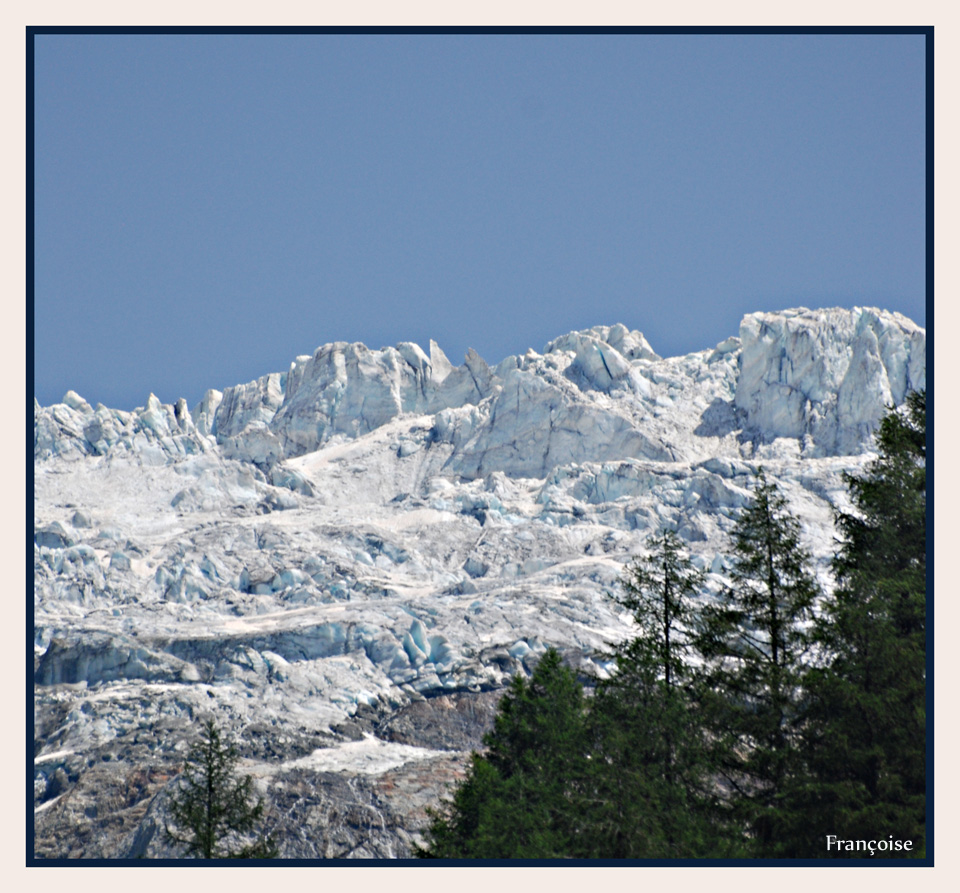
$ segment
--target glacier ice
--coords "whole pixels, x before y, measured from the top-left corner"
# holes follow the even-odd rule
[[[750,315],[741,324],[740,376],[736,394],[736,405],[744,414],[745,428],[765,439],[787,437],[802,440],[809,455],[851,454],[860,450],[888,405],[901,405],[907,391],[925,388],[925,331],[900,315],[858,308],[850,312],[800,310]]]
[[[872,432],[886,408],[925,384],[925,330],[897,314],[868,308],[796,310],[747,314],[734,336],[687,356],[660,357],[641,333],[618,324],[573,332],[491,367],[473,350],[455,367],[436,343],[381,348],[336,342],[294,359],[289,369],[220,391],[208,390],[196,407],[151,396],[132,413],[91,405],[72,390],[55,406],[34,405],[34,615],[37,839],[40,852],[63,855],[162,855],[162,794],[200,717],[211,715],[240,736],[244,764],[256,772],[275,814],[288,816],[286,855],[408,855],[427,805],[463,770],[512,674],[529,671],[545,648],[555,644],[572,665],[603,676],[609,669],[603,650],[630,633],[629,617],[609,598],[623,567],[660,525],[675,526],[714,592],[729,569],[728,537],[759,464],[783,488],[825,583],[833,544],[832,511],[848,504],[843,477],[872,458]],[[141,778],[138,810],[116,811],[133,777]],[[336,817],[352,810],[369,817],[355,826]]]

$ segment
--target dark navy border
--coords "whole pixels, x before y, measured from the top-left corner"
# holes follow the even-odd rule
[[[252,866],[272,868],[300,867],[321,868],[327,867],[380,868],[440,866],[470,868],[496,867],[501,868],[555,868],[571,866],[582,868],[614,867],[659,868],[819,868],[930,868],[933,864],[928,852],[926,860],[879,859],[875,858],[841,859],[666,859],[592,859],[438,859],[434,860],[404,859],[327,859],[321,860],[299,859],[204,860],[186,859],[28,859],[26,867],[100,867],[131,868],[181,867],[220,869],[231,867]]]
[[[933,317],[934,311],[934,27],[926,26],[369,26],[26,26],[26,278],[27,484],[26,503],[27,539],[26,558],[28,570],[33,565],[34,489],[33,447],[30,420],[34,395],[35,338],[34,245],[34,36],[40,34],[168,34],[172,35],[371,34],[389,35],[462,34],[590,35],[595,34],[866,34],[925,34],[926,165],[925,176],[926,245],[927,413],[927,530],[933,531],[934,505]],[[305,859],[247,860],[241,863],[179,859],[126,860],[122,859],[36,859],[32,782],[34,737],[33,690],[33,610],[32,587],[27,590],[29,625],[26,631],[26,756],[26,867],[158,867],[162,866],[223,867],[230,865],[282,867],[386,867],[435,865],[469,867],[557,867],[561,864],[582,867],[902,867],[934,867],[934,635],[934,539],[928,533],[926,581],[927,603],[926,629],[927,791],[927,848],[924,860],[873,859],[771,860],[720,859],[640,860],[387,860]]]
[[[932,26],[27,26],[28,37],[34,34],[175,34],[260,35],[283,34],[400,34],[528,34],[543,35],[574,34],[578,35],[605,34],[925,34],[932,38],[933,30]]]
[[[27,423],[25,427],[27,468],[26,517],[26,567],[31,580],[33,561],[33,532],[35,528],[33,434],[30,417],[35,396],[35,328],[34,236],[34,39],[27,28],[26,45],[26,137],[25,198],[26,206],[25,233],[26,255],[25,259],[26,287],[26,402]],[[26,590],[28,624],[25,629],[26,695],[25,703],[27,712],[25,751],[28,766],[24,776],[25,786],[27,865],[35,864],[35,834],[33,796],[33,766],[35,733],[33,703],[34,675],[33,650],[34,630],[34,612],[33,585],[27,585]]]
[[[926,181],[925,211],[926,215],[926,327],[928,335],[926,350],[926,399],[927,415],[926,438],[926,488],[927,492],[926,513],[926,618],[925,622],[926,648],[926,818],[927,860],[922,863],[933,866],[935,833],[934,822],[935,787],[934,782],[934,687],[935,683],[934,658],[934,616],[935,610],[934,577],[934,504],[935,500],[934,475],[934,336],[935,296],[934,279],[935,259],[934,234],[935,182],[934,169],[935,152],[934,137],[934,35],[931,27],[925,39],[926,159],[925,177]]]

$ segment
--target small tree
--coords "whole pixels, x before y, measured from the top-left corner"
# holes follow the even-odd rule
[[[650,554],[636,559],[627,567],[621,580],[623,594],[613,598],[632,613],[639,635],[617,647],[615,652],[620,670],[642,666],[652,668],[669,691],[682,684],[689,678],[689,668],[686,660],[691,648],[690,638],[694,615],[689,599],[698,595],[705,578],[704,572],[695,569],[689,557],[684,554],[681,540],[675,532],[665,529],[660,534],[649,537],[646,544]]]
[[[191,750],[179,779],[170,810],[176,829],[164,828],[169,842],[186,846],[185,856],[208,859],[229,858],[275,858],[279,852],[272,838],[260,836],[252,843],[244,843],[262,817],[263,801],[259,797],[251,807],[252,779],[249,775],[240,778],[236,776],[237,755],[234,746],[225,744],[215,723],[209,719],[204,725],[200,742]]]

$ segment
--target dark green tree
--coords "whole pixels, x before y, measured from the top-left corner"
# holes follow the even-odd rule
[[[425,845],[415,851],[419,858],[560,858],[578,855],[582,811],[579,806],[585,770],[584,697],[575,673],[564,665],[558,651],[549,648],[528,680],[518,674],[500,703],[492,731],[484,737],[485,753],[473,753],[466,778],[455,789],[452,800],[431,813],[431,823],[425,834]]]
[[[910,393],[902,410],[889,412],[882,421],[876,437],[878,456],[861,474],[846,476],[853,510],[838,513],[836,521],[841,537],[833,568],[839,585],[817,624],[816,635],[826,658],[809,676],[811,714],[806,736],[808,756],[815,778],[807,794],[808,805],[795,838],[810,852],[825,856],[825,834],[854,839],[892,836],[915,842],[910,857],[925,854],[926,764],[926,430],[925,391]]]
[[[647,539],[647,554],[630,563],[621,580],[622,592],[613,598],[632,613],[637,635],[615,647],[616,672],[598,686],[590,709],[591,755],[587,834],[591,840],[593,856],[611,858],[686,858],[716,854],[719,844],[709,805],[713,799],[710,753],[692,687],[691,633],[695,620],[694,601],[706,576],[694,568],[676,533],[666,530]]]
[[[262,818],[263,802],[259,797],[252,806],[252,776],[237,777],[236,766],[238,759],[234,745],[225,744],[215,723],[209,719],[204,725],[199,742],[189,753],[172,798],[170,813],[175,827],[165,829],[168,842],[185,847],[184,856],[207,859],[242,858],[275,858],[279,853],[271,837],[258,836],[250,843],[249,838]]]
[[[705,573],[695,569],[683,549],[683,544],[676,532],[667,529],[648,538],[646,545],[649,554],[635,559],[626,569],[621,579],[622,595],[613,596],[617,602],[632,613],[638,635],[615,648],[619,670],[642,666],[651,668],[669,691],[684,687],[690,678],[689,657],[691,650],[691,634],[694,618],[693,598],[699,594],[705,579]]]
[[[730,585],[723,590],[716,604],[703,608],[697,645],[705,661],[701,697],[720,757],[720,770],[728,791],[729,819],[747,835],[751,856],[778,857],[802,770],[797,739],[803,719],[802,681],[811,647],[810,625],[820,590],[800,542],[800,524],[788,509],[787,501],[759,469],[751,501],[738,518],[733,534],[734,565]]]

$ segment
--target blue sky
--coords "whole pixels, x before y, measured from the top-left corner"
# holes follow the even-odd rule
[[[576,328],[620,322],[643,331],[655,350],[669,356],[712,346],[736,331],[743,313],[797,306],[881,306],[925,324],[924,37],[917,35],[302,35],[37,35],[35,47],[35,395],[46,406],[72,388],[92,402],[130,410],[154,392],[166,403],[287,369],[292,359],[332,340],[362,341],[372,347],[434,338],[455,363],[473,346],[490,364]]]

